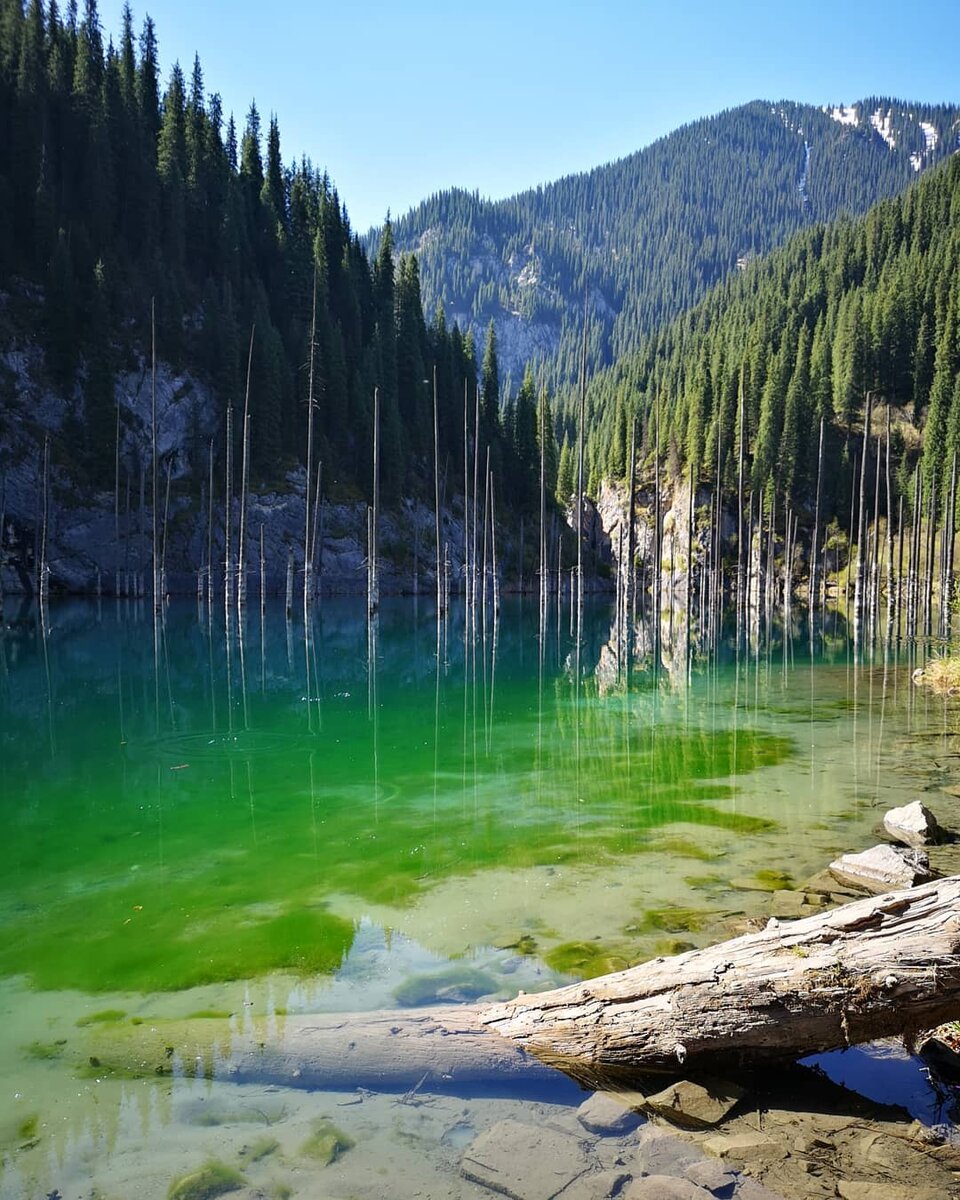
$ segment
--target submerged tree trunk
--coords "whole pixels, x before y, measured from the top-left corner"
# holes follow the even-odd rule
[[[241,1025],[215,1019],[92,1028],[83,1050],[98,1070],[152,1074],[179,1070],[239,1081],[266,1080],[290,1086],[403,1090],[419,1087],[453,1090],[482,1081],[542,1080],[543,1064],[555,1066],[592,1087],[611,1086],[649,1073],[692,1074],[794,1060],[807,1055],[901,1033],[910,1040],[919,1031],[960,1016],[960,876],[869,898],[797,922],[771,922],[766,930],[671,958],[659,958],[622,972],[493,1005],[392,1012],[289,1017]]]

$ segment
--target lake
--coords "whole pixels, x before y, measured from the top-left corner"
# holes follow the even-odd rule
[[[329,1093],[196,1077],[175,1057],[160,1077],[109,1066],[113,1044],[134,1044],[138,1030],[207,1021],[227,1065],[231,1037],[280,1038],[286,1016],[447,1003],[538,990],[730,936],[767,917],[771,892],[801,884],[840,852],[872,846],[884,810],[923,795],[950,826],[948,786],[957,780],[956,702],[918,691],[909,680],[915,652],[855,654],[837,617],[814,642],[798,637],[654,669],[641,631],[629,662],[606,604],[589,607],[579,650],[565,609],[553,609],[541,641],[535,602],[510,598],[487,638],[468,636],[460,608],[438,629],[430,604],[386,600],[371,641],[361,599],[324,600],[305,638],[302,620],[285,621],[282,607],[252,608],[240,630],[181,601],[155,626],[148,606],[131,601],[53,603],[44,637],[34,610],[7,602],[8,631],[0,637],[0,795],[8,853],[0,885],[0,1197],[166,1197],[173,1180],[214,1158],[243,1173],[253,1195],[489,1195],[459,1176],[459,1156],[480,1128],[505,1114],[571,1110],[583,1097],[562,1076],[542,1095],[445,1096],[428,1104],[371,1090]],[[315,1144],[319,1122],[331,1122],[345,1136],[329,1167]]]

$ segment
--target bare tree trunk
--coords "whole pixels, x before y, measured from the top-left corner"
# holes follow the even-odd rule
[[[165,602],[167,592],[166,571],[167,536],[169,516],[169,506],[172,466],[172,458],[168,458],[166,466],[165,497],[161,537],[160,574],[159,572],[161,601]]]
[[[469,434],[468,411],[468,385],[465,377],[464,382],[463,428],[464,463],[463,544],[464,593],[467,613],[467,621],[469,624],[470,582],[470,536],[469,513]]]
[[[308,1088],[369,1088],[404,1091],[421,1084],[433,1091],[475,1087],[480,1082],[514,1088],[521,1081],[544,1082],[543,1064],[558,1067],[591,1087],[614,1086],[646,1074],[739,1071],[744,1065],[785,1063],[810,1054],[928,1028],[955,1017],[960,1009],[960,876],[870,898],[798,921],[773,923],[763,931],[552,991],[520,995],[506,1003],[386,1012],[289,1016],[270,1029],[256,1022],[241,1030],[218,1018],[90,1026],[79,1047],[85,1064],[94,1055],[103,1075],[169,1075],[174,1057],[198,1074]]]
[[[48,433],[44,438],[42,481],[41,533],[38,560],[39,565],[38,590],[41,609],[42,611],[47,601],[49,581],[48,546],[49,526],[49,473],[50,439]],[[40,619],[44,629],[46,626],[45,616]]]
[[[635,575],[634,561],[636,552],[635,539],[636,475],[636,445],[637,417],[634,413],[631,429],[631,438],[629,451],[630,459],[627,524],[628,524],[625,584],[624,591],[624,608],[627,621],[631,623],[634,617]]]
[[[539,1057],[574,1073],[709,1069],[736,1067],[744,1062],[782,1061],[934,1025],[956,1016],[960,1008],[960,877],[951,877],[908,890],[862,900],[830,912],[794,922],[773,922],[766,930],[674,958],[657,959],[630,970],[545,993],[527,995],[480,1012],[482,1023]]]
[[[156,340],[155,317],[155,299],[151,300],[151,442],[152,464],[152,499],[151,503],[152,523],[152,596],[154,612],[159,612],[161,605],[159,578],[157,515],[157,476],[158,466],[157,433],[156,378]]]
[[[120,596],[120,526],[119,522],[120,498],[120,404],[118,396],[116,403],[115,460],[115,485],[114,538],[115,572],[114,592],[115,596]],[[2,520],[0,520],[0,553],[2,553]]]
[[[583,545],[584,469],[586,382],[586,356],[587,340],[586,317],[586,296],[584,302],[583,330],[580,372],[580,384],[578,418],[578,468],[576,533],[577,539],[577,616],[578,642],[581,632],[583,593]]]
[[[944,637],[949,634],[952,615],[956,504],[957,474],[957,455],[954,451],[951,472],[951,483],[945,525],[945,537],[946,545],[944,557],[944,579],[941,592],[941,611],[942,617],[941,626]]]
[[[225,488],[224,533],[225,560],[224,565],[224,580],[225,592],[224,601],[225,613],[232,608],[233,584],[232,539],[232,513],[233,453],[232,407],[228,404],[226,415]]]
[[[214,479],[214,445],[212,437],[209,443],[209,463],[208,494],[209,502],[208,507],[206,576],[207,598],[208,612],[212,604],[213,584],[213,541]]]
[[[244,606],[246,598],[246,524],[247,496],[249,485],[250,422],[249,399],[255,326],[252,326],[249,345],[244,407],[240,509],[237,554],[237,602],[239,609]]]
[[[923,492],[923,481],[918,461],[915,472],[913,512],[913,528],[911,540],[908,579],[907,635],[911,637],[916,634],[917,618],[917,604],[919,593],[918,579],[919,573],[920,528]]]
[[[435,500],[436,597],[438,619],[443,613],[444,608],[442,563],[441,558],[441,522],[440,499],[438,411],[437,380],[436,363],[433,369],[433,438],[434,460]]]
[[[854,620],[855,640],[859,635],[859,628],[863,613],[862,609],[864,578],[864,547],[866,527],[865,494],[867,459],[868,452],[872,394],[867,392],[865,401],[863,447],[860,475],[857,547],[857,563],[854,593]]]
[[[739,638],[744,604],[745,584],[744,571],[745,567],[743,510],[744,492],[745,425],[744,368],[741,364],[739,391],[739,434],[738,457],[738,530],[737,534],[738,548],[737,609],[737,636],[739,644]]]
[[[378,545],[380,467],[380,452],[379,437],[380,433],[379,388],[375,386],[374,393],[373,466],[373,504],[369,514],[368,547],[368,615],[372,616],[379,608]]]
[[[819,432],[819,442],[814,524],[811,539],[811,553],[809,579],[808,612],[808,618],[811,636],[813,631],[813,625],[818,583],[817,576],[817,547],[820,519],[820,509],[822,490],[822,479],[824,444],[824,420],[821,416]]]
[[[305,510],[303,561],[303,605],[305,629],[308,621],[309,608],[312,597],[311,515],[311,488],[313,461],[313,434],[315,401],[314,392],[316,325],[317,266],[315,262],[313,284],[309,363],[306,468],[304,496]]]
[[[887,607],[885,637],[889,640],[893,625],[893,546],[892,522],[893,518],[892,502],[890,445],[891,441],[891,427],[890,404],[887,409],[885,460],[886,512],[886,546],[885,579]]]

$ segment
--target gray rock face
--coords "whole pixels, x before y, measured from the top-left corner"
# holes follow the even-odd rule
[[[830,864],[829,871],[842,883],[876,894],[899,888],[908,888],[932,878],[927,856],[919,851],[896,848],[884,845],[879,845],[861,853],[844,855]]]
[[[889,810],[884,816],[883,823],[885,830],[892,839],[912,848],[919,848],[939,842],[942,837],[942,832],[936,818],[920,801],[915,801],[910,804]]]

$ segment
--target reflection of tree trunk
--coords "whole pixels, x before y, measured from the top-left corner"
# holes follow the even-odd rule
[[[869,899],[673,958],[657,959],[620,973],[495,1005],[279,1018],[249,1023],[241,1032],[225,1020],[203,1019],[91,1028],[82,1051],[98,1074],[208,1073],[239,1082],[258,1080],[303,1087],[456,1090],[484,1083],[499,1087],[543,1081],[546,1062],[593,1086],[650,1072],[686,1073],[792,1060],[812,1053],[934,1026],[960,1014],[960,876]]]

